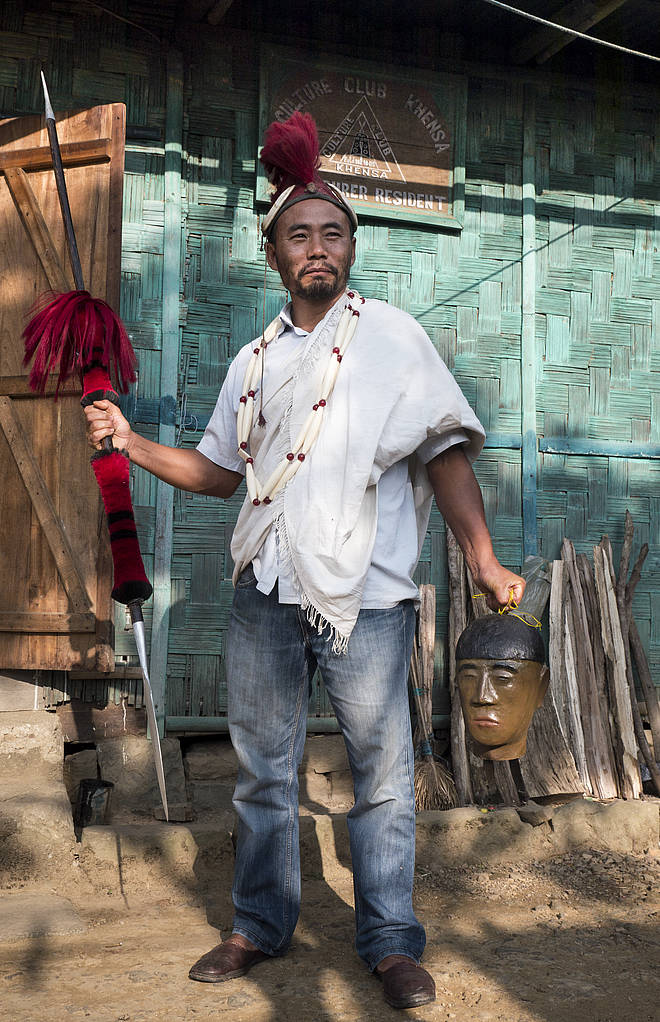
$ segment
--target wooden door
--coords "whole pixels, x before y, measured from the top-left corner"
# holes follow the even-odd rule
[[[28,388],[21,335],[33,304],[45,290],[72,290],[73,284],[43,117],[24,117],[0,121],[0,669],[92,669],[110,672],[114,667],[111,603],[112,566],[104,514],[89,460],[78,380],[71,381],[55,403],[51,386],[44,397],[35,397]],[[86,288],[118,309],[121,237],[121,213],[125,128],[124,104],[113,104],[56,116],[69,195]]]

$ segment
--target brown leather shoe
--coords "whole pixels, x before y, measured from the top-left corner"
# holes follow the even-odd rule
[[[410,1008],[417,1007],[435,1000],[435,982],[428,972],[411,959],[407,959],[394,964],[382,972],[376,971],[376,975],[382,981],[385,1001],[394,1008]]]
[[[189,971],[189,978],[202,982],[215,983],[222,982],[245,975],[252,966],[271,957],[257,949],[247,949],[228,939],[214,948],[199,959]]]

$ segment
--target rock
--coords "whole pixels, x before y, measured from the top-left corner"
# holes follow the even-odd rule
[[[48,775],[55,776],[61,780],[64,755],[64,745],[62,731],[56,715],[45,711],[2,712],[2,735],[0,741],[0,776],[16,775],[24,778]]]
[[[307,740],[300,770],[300,782],[301,800],[303,804],[315,803],[334,808],[351,806],[354,802],[353,781],[342,735],[328,735],[310,736]]]
[[[113,864],[133,858],[153,860],[160,854],[165,861],[194,863],[197,847],[191,832],[186,828],[171,828],[162,822],[149,824],[131,824],[103,827],[91,827],[85,828],[81,837],[82,851],[91,850],[98,860]]]
[[[417,814],[417,860],[419,865],[434,868],[486,862],[495,863],[525,861],[542,861],[567,852],[602,850],[616,855],[629,852],[644,852],[657,847],[659,819],[657,802],[615,800],[606,804],[580,798],[553,809],[552,828],[532,827],[522,822],[516,809],[506,808],[485,812],[475,807]],[[595,873],[598,862],[580,858],[580,864],[584,870]]]
[[[324,773],[317,773],[313,771],[300,775],[300,802],[304,805],[316,803],[326,807],[331,797],[331,786],[330,777]]]
[[[555,810],[553,807],[541,805],[535,802],[531,801],[515,808],[522,822],[530,824],[535,827],[547,822],[553,817]]]
[[[102,779],[113,783],[114,787],[110,801],[110,819],[115,821],[135,815],[152,816],[153,809],[161,803],[154,763],[153,748],[150,740],[136,736],[124,736],[119,738],[100,741],[97,747],[98,760]],[[179,740],[165,737],[161,742],[168,801],[174,804],[188,802]]]
[[[232,808],[232,798],[235,780],[230,778],[206,781],[198,780],[193,781],[188,778],[187,784],[188,798],[197,813],[215,813]]]
[[[229,737],[193,741],[186,747],[184,758],[184,762],[186,777],[193,782],[197,781],[224,780],[234,782],[236,778],[238,767],[236,755]]]

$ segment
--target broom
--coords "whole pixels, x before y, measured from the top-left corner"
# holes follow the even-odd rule
[[[419,617],[419,647],[416,636],[413,646],[411,661],[411,680],[417,720],[413,739],[416,750],[414,786],[416,811],[454,808],[459,804],[453,779],[448,769],[433,755],[432,697],[433,677],[433,653],[435,637],[435,588],[431,585],[422,585],[420,589],[421,603]]]

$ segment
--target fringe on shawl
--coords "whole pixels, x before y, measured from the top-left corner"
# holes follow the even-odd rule
[[[337,629],[310,600],[306,593],[301,590],[301,609],[306,612],[307,620],[320,636],[327,627],[329,631],[326,642],[332,641],[332,653],[337,656],[346,655],[350,636],[342,635]],[[279,548],[280,567],[287,574],[293,575],[298,585],[300,584],[293,565],[287,531],[285,517],[283,511],[277,516],[275,523]]]
[[[332,641],[332,653],[338,656],[346,654],[350,636],[342,635],[322,614],[311,602],[305,593],[301,593],[301,607],[306,613],[306,617],[312,627],[316,628],[318,634],[321,635],[326,628],[330,629],[326,642]]]

